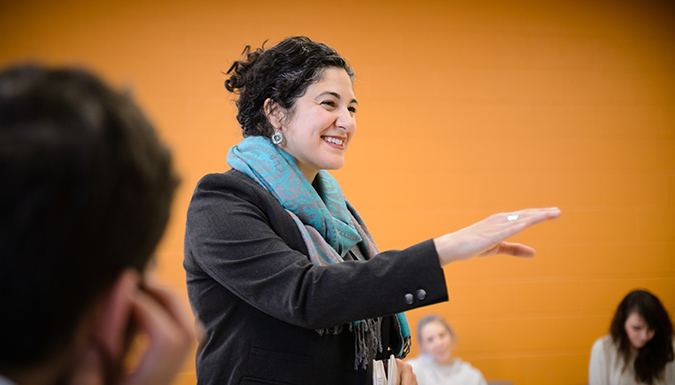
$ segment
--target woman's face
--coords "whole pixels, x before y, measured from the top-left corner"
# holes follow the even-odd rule
[[[655,331],[649,328],[649,326],[641,315],[637,312],[632,312],[626,320],[625,325],[625,330],[633,348],[637,349],[641,348],[654,337]]]
[[[452,357],[451,353],[453,344],[452,337],[448,329],[443,324],[433,321],[424,325],[421,331],[421,347],[423,351],[433,356],[438,363],[443,364],[450,364],[452,361]]]
[[[300,169],[311,183],[320,169],[340,169],[344,163],[345,152],[356,130],[355,114],[357,105],[353,90],[351,79],[345,70],[337,68],[328,68],[323,71],[322,79],[308,86],[305,94],[296,100],[290,119],[281,120],[282,131],[284,139],[280,146],[294,157]]]

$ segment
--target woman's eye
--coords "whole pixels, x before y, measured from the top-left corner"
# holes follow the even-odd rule
[[[356,113],[356,108],[354,107],[349,107],[348,110],[352,113]]]
[[[327,105],[331,107],[335,107],[335,102],[331,100],[326,100],[328,101],[323,101],[322,104]]]

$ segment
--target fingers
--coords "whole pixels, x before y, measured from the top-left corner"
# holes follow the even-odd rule
[[[541,223],[547,221],[556,219],[561,215],[561,211],[556,207],[541,209],[527,209],[515,212],[497,214],[487,219],[495,221],[495,231],[494,240],[505,240],[521,232],[527,228]],[[511,249],[518,253],[522,252],[519,248],[505,247],[501,251],[495,254],[506,254],[520,256],[520,255],[511,254]]]
[[[181,368],[196,339],[189,316],[176,297],[168,291],[153,284],[145,284],[143,290],[139,290],[133,300],[132,309],[132,316],[140,332],[147,334],[148,338],[148,343],[138,366],[134,372],[123,379],[122,384],[127,385],[168,385]]]
[[[511,213],[507,213],[497,214],[502,217],[503,217],[506,222],[525,222],[528,227],[548,220],[557,219],[561,214],[561,210],[556,207],[552,207],[548,208],[526,209]],[[517,219],[513,219],[513,214],[516,214]]]
[[[494,255],[508,255],[516,257],[525,258],[530,258],[536,256],[536,250],[531,247],[517,243],[501,242],[493,249],[488,250],[478,256],[482,257]]]
[[[467,260],[477,256],[489,256],[499,254],[505,254],[520,257],[532,257],[536,253],[531,247],[519,244],[504,242],[509,238],[521,232],[527,228],[549,220],[557,219],[561,214],[560,208],[555,207],[550,208],[526,209],[517,212],[494,214],[486,219],[461,230],[433,239],[442,267],[454,261]]]
[[[194,336],[193,329],[189,326],[193,323],[192,318],[186,308],[182,305],[173,292],[161,287],[150,279],[145,282],[142,288],[144,292],[152,296],[170,315],[179,325],[183,326],[188,325],[187,330],[190,333]]]
[[[512,213],[502,213],[497,215],[504,231],[502,234],[497,234],[498,239],[505,240],[519,233],[528,228],[546,221],[557,219],[561,214],[561,210],[556,207],[541,209],[527,209]],[[519,256],[524,251],[520,248],[514,248],[512,244],[505,247],[503,247],[501,251],[495,254],[505,254]],[[513,255],[512,251],[517,253]]]
[[[418,385],[417,381],[416,376],[413,371],[411,365],[406,363],[399,359],[396,359],[397,368],[400,375],[401,385]]]

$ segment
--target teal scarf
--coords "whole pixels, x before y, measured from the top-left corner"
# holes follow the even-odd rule
[[[298,227],[309,252],[309,260],[316,265],[325,265],[342,262],[349,251],[357,260],[368,260],[379,253],[377,246],[357,212],[346,200],[336,180],[326,171],[319,171],[312,186],[301,171],[292,156],[272,143],[267,137],[253,136],[244,139],[228,151],[227,162],[231,167],[249,176],[271,193],[282,205],[293,219]],[[381,318],[353,322],[349,327],[357,334],[355,368],[360,366],[364,369],[377,351],[382,351],[380,331]],[[398,357],[403,359],[410,347],[410,331],[405,314],[399,313],[396,317],[403,342]],[[338,326],[327,330],[318,330],[319,333],[341,333],[342,327]]]

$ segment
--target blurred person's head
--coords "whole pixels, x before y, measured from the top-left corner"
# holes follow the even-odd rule
[[[647,384],[651,384],[658,379],[662,378],[666,363],[672,361],[674,357],[672,344],[673,334],[672,324],[668,313],[657,297],[645,290],[635,290],[630,293],[622,300],[617,309],[610,327],[611,336],[625,362],[630,362],[631,355],[636,354],[634,368],[638,382],[643,382]]]
[[[66,377],[69,364],[73,367],[78,348],[93,342],[94,325],[106,324],[110,332],[129,322],[129,306],[119,299],[122,294],[142,284],[142,275],[165,228],[177,179],[173,171],[170,153],[158,140],[151,125],[128,95],[114,91],[92,74],[78,69],[51,69],[35,65],[23,65],[0,71],[0,242],[0,304],[3,314],[0,318],[0,373],[11,378],[36,368],[46,368]],[[113,306],[122,307],[109,313]],[[98,335],[100,340],[112,337]]]
[[[433,357],[437,363],[447,365],[453,362],[452,350],[455,339],[455,335],[452,329],[443,318],[437,315],[429,315],[422,318],[418,324],[418,339],[422,351],[427,354]]]

